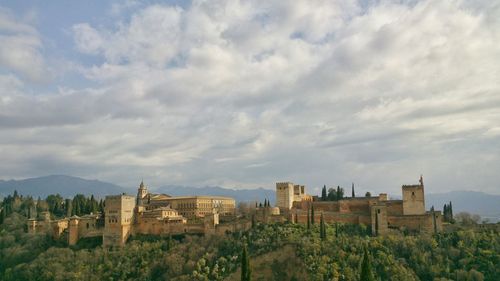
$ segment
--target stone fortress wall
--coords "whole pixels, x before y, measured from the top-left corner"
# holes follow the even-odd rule
[[[69,245],[75,245],[80,238],[103,236],[103,247],[122,247],[131,235],[144,234],[160,235],[165,234],[220,234],[248,229],[251,225],[251,221],[235,217],[235,200],[227,197],[213,196],[194,196],[172,197],[168,195],[149,193],[147,187],[141,182],[136,196],[122,194],[106,196],[104,217],[100,214],[92,214],[79,217],[75,216],[58,220],[51,220],[48,211],[42,220],[28,219],[28,231],[33,233],[38,232],[50,232],[56,239],[67,232]],[[313,201],[311,196],[306,194],[304,186],[286,182],[276,182],[276,207],[256,208],[254,215],[257,220],[265,223],[280,222],[306,223],[310,210],[314,207],[315,221],[319,222],[322,213],[326,223],[343,223],[362,224],[370,226],[374,235],[384,235],[392,229],[403,229],[426,232],[435,232],[442,231],[442,216],[440,211],[425,211],[425,205],[423,180],[421,176],[419,185],[402,185],[403,200],[389,200],[387,194],[383,193],[377,196],[345,198],[338,201]]]
[[[388,233],[389,229],[405,229],[413,231],[422,231],[427,232],[442,231],[442,216],[440,211],[425,211],[425,198],[423,180],[421,176],[419,185],[402,185],[403,200],[389,200],[387,194],[383,193],[378,196],[345,198],[338,201],[315,201],[295,200],[289,209],[287,202],[277,201],[281,211],[288,216],[290,221],[301,223],[307,223],[308,212],[314,208],[314,213],[315,221],[319,221],[322,213],[326,223],[333,223],[337,222],[346,223],[363,224],[371,226],[373,234],[383,234]],[[276,183],[276,190],[277,195],[284,192],[283,183]],[[288,183],[289,187],[294,184]]]

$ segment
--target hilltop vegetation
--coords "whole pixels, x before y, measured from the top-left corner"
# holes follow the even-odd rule
[[[363,226],[349,225],[321,225],[317,222],[308,229],[307,226],[292,224],[257,224],[249,231],[221,236],[189,236],[169,237],[141,236],[133,237],[124,248],[112,250],[103,248],[93,243],[82,243],[74,247],[68,247],[65,241],[56,241],[44,234],[29,234],[25,232],[26,212],[14,208],[5,218],[0,227],[0,280],[234,280],[238,280],[243,246],[247,245],[249,256],[252,280],[360,280],[363,261],[368,260],[368,267],[376,280],[496,280],[500,273],[500,234],[495,231],[475,231],[471,229],[463,229],[453,233],[430,236],[395,235],[384,237],[371,237],[369,229]]]

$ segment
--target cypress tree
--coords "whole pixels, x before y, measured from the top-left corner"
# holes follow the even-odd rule
[[[103,216],[104,214],[104,203],[102,199],[101,199],[99,203],[99,211]]]
[[[433,221],[434,233],[435,234],[437,234],[437,229],[436,218],[434,208],[434,207],[433,205],[431,209]]]
[[[253,229],[256,225],[255,218],[255,214],[252,214],[251,221],[251,226]]]
[[[308,206],[307,213],[307,230],[310,230],[310,211]]]
[[[251,279],[251,273],[249,259],[247,251],[247,248],[246,243],[243,248],[242,256],[241,261],[241,281],[250,281]]]
[[[335,222],[335,236],[338,237],[338,222]]]
[[[70,217],[72,214],[72,203],[71,199],[66,199],[65,201],[65,205],[66,217]]]
[[[342,200],[344,196],[344,189],[339,186],[337,188],[337,200]]]
[[[93,195],[91,195],[90,202],[90,208],[91,208],[90,212],[93,212],[91,213],[96,214],[98,211],[98,203],[95,199]]]
[[[315,217],[314,210],[314,205],[311,205],[311,224],[313,225],[315,224],[315,220],[314,215]]]
[[[354,184],[353,182],[352,185],[352,198],[355,198]]]
[[[74,215],[78,216],[79,214],[79,201],[75,199],[74,198],[72,205],[72,216]]]
[[[447,216],[447,204],[444,204],[443,209],[443,217],[444,221],[448,221]]]
[[[452,207],[452,203],[450,200],[449,207],[449,211],[448,209],[449,215],[450,222],[453,222],[453,212]]]
[[[320,220],[320,238],[323,240],[327,239],[326,238],[326,226],[325,226],[323,213],[321,213]]]
[[[366,247],[365,247],[364,251],[364,255],[361,267],[360,281],[375,281],[375,279],[372,272],[371,262],[370,261],[368,251]]]
[[[327,201],[327,193],[326,186],[325,184],[322,190],[321,201]]]
[[[3,224],[6,214],[5,215],[5,211],[6,210],[2,209],[0,211],[0,225]]]

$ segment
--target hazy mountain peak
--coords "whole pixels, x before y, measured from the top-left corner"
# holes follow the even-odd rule
[[[46,176],[16,180],[0,181],[0,195],[5,196],[13,193],[16,189],[20,195],[30,195],[36,197],[45,197],[50,194],[59,194],[64,197],[72,197],[79,193],[87,195],[93,194],[98,197],[103,197],[110,194],[117,194],[128,190],[115,184],[100,181],[94,179],[90,180],[72,176],[64,175],[49,175]]]

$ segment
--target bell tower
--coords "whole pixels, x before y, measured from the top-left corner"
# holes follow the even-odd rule
[[[144,184],[142,180],[138,189],[137,198],[137,206],[143,206],[145,202],[144,202],[148,194],[148,192],[147,188]]]

